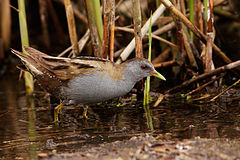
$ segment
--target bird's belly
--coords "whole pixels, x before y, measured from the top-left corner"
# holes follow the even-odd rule
[[[69,100],[73,100],[74,103],[79,104],[79,103],[84,104],[89,104],[96,103],[108,100],[117,97],[122,96],[126,94],[133,88],[134,84],[131,84],[121,80],[115,80],[111,79],[108,75],[101,76],[103,75],[92,75],[90,76],[78,77],[71,81],[70,82],[67,87],[63,87],[62,90],[63,95]]]

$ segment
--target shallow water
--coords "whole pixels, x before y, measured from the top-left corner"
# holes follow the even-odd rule
[[[187,139],[196,137],[207,138],[221,138],[240,139],[240,113],[239,92],[236,97],[222,96],[216,103],[194,102],[187,102],[181,98],[173,97],[168,97],[157,107],[150,107],[150,120],[149,115],[145,114],[143,107],[132,100],[118,108],[115,103],[89,107],[88,120],[81,119],[82,108],[71,106],[64,107],[62,117],[62,121],[58,124],[53,123],[53,113],[52,108],[47,102],[48,96],[42,92],[37,92],[33,98],[25,96],[23,81],[17,81],[17,75],[14,74],[6,76],[0,80],[0,104],[1,108],[0,113],[0,159],[37,159],[38,153],[45,152],[58,152],[58,153],[79,151],[82,146],[90,145],[95,145],[113,141],[126,139],[144,132],[150,132],[149,125],[153,127],[155,133],[162,135],[168,136],[172,139]]]

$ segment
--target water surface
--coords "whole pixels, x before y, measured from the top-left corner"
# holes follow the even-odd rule
[[[47,94],[42,92],[38,87],[34,97],[29,97],[25,96],[23,81],[18,81],[18,76],[15,74],[9,74],[0,79],[0,104],[1,108],[0,113],[0,159],[37,159],[38,153],[46,152],[69,153],[81,150],[81,147],[87,145],[92,146],[101,144],[118,140],[124,140],[141,133],[150,132],[149,127],[149,123],[151,123],[155,133],[161,135],[167,135],[173,139],[181,140],[182,139],[188,139],[197,137],[206,138],[221,138],[240,139],[240,112],[239,93],[234,96],[223,95],[218,101],[213,103],[199,102],[189,102],[180,97],[168,97],[157,107],[150,107],[150,122],[141,105],[136,103],[134,99],[125,101],[123,104],[115,102],[111,104],[106,104],[91,106],[88,113],[89,119],[87,120],[81,118],[82,108],[73,106],[64,107],[61,122],[57,124],[53,122],[53,111],[51,106],[48,102],[49,98]]]

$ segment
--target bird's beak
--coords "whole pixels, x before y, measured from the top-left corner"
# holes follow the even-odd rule
[[[150,72],[151,75],[163,80],[166,81],[165,77],[155,70],[155,71]]]

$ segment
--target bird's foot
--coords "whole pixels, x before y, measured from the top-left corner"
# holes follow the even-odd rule
[[[83,109],[84,109],[82,115],[81,117],[80,115],[80,118],[85,119],[89,119],[87,115],[88,107],[89,106],[84,106]]]
[[[59,115],[63,114],[62,113],[62,108],[64,105],[61,101],[60,104],[56,107],[54,109],[54,121],[57,122],[59,121]]]

